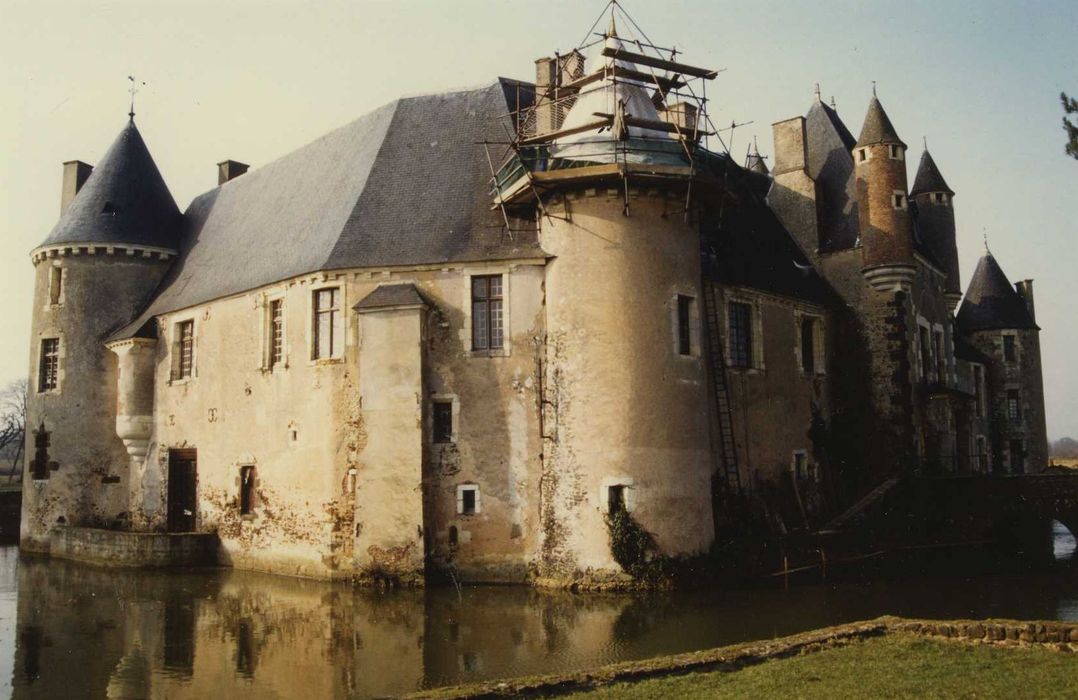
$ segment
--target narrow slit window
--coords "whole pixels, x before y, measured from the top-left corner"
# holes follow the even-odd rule
[[[283,364],[284,358],[283,308],[283,300],[278,299],[270,302],[269,315],[270,319],[269,356],[269,366],[271,369]]]
[[[39,369],[39,392],[51,391],[58,388],[59,350],[59,338],[47,338],[41,340],[41,349]]]
[[[340,288],[333,287],[314,291],[314,336],[313,359],[326,359],[339,357],[341,348],[340,312]]]
[[[752,310],[749,304],[738,302],[731,302],[728,307],[730,338],[730,366],[741,368],[748,368],[752,366],[753,349],[752,326]]]
[[[49,290],[50,305],[58,305],[62,299],[63,287],[63,267],[53,267],[50,269]]]
[[[815,373],[815,319],[808,317],[804,317],[801,323],[801,351],[802,367],[804,374],[811,375]]]
[[[1016,340],[1014,335],[1003,335],[1003,346],[1004,360],[1009,363],[1016,361]]]
[[[177,369],[176,378],[181,379],[189,378],[193,375],[194,349],[194,338],[193,334],[194,320],[188,320],[179,323],[177,328],[179,340],[178,341],[178,347],[179,359]]]
[[[254,508],[255,482],[254,471],[254,467],[250,465],[240,467],[240,494],[239,505],[241,515],[252,515]]]
[[[444,444],[453,442],[453,406],[451,401],[434,401],[432,408],[432,434],[433,443]]]
[[[471,277],[472,317],[472,346],[474,350],[490,350],[503,348],[503,283],[501,275]]]
[[[691,296],[677,295],[677,324],[678,352],[682,355],[692,355],[692,341],[691,327],[692,307],[694,300]]]
[[[932,360],[928,329],[920,325],[919,330],[919,345],[921,357],[921,379],[927,381],[929,377],[929,370]]]
[[[613,515],[627,511],[626,496],[626,485],[613,485],[608,487],[608,514]]]

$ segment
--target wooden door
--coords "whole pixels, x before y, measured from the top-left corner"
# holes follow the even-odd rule
[[[197,504],[196,489],[197,460],[195,450],[170,450],[168,470],[168,494],[167,515],[169,532],[190,532],[195,530],[195,516]]]

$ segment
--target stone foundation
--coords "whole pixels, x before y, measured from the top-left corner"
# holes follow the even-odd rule
[[[51,530],[49,537],[49,554],[54,557],[117,567],[141,567],[148,568],[190,566],[211,566],[217,564],[218,539],[215,534],[186,533],[180,534],[127,532],[87,528],[68,527]]]

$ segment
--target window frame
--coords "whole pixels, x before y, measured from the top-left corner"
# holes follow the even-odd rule
[[[1013,333],[1002,333],[1002,345],[1001,350],[1003,362],[1007,364],[1017,364],[1019,356],[1017,335]]]
[[[271,371],[288,368],[287,355],[285,309],[285,299],[283,294],[267,298],[265,316],[266,328],[264,369]]]
[[[695,304],[695,297],[679,293],[675,295],[676,333],[677,342],[676,347],[677,354],[684,356],[693,356],[693,308]]]
[[[1005,390],[1005,408],[1007,421],[1012,424],[1021,424],[1023,419],[1021,390],[1014,388],[1010,388]]]
[[[800,374],[804,377],[822,376],[826,374],[826,354],[825,350],[826,340],[825,330],[826,326],[824,316],[814,311],[795,310],[794,317],[795,345],[794,349]],[[811,366],[806,369],[805,356],[804,329],[806,323],[811,323],[811,335],[812,351]]]
[[[462,484],[458,484],[456,490],[456,510],[458,516],[472,516],[481,514],[481,494],[479,485],[474,483],[466,483]],[[465,493],[473,493],[473,510],[466,512],[465,510]]]
[[[54,336],[42,337],[38,345],[37,393],[43,394],[52,393],[59,393],[61,382],[61,351],[62,345],[61,336]],[[56,343],[52,351],[46,350],[46,343]],[[51,375],[51,383],[48,381]]]
[[[237,506],[242,517],[253,517],[255,514],[256,502],[256,476],[255,465],[251,464],[245,464],[240,466],[239,471],[239,490]]]
[[[311,288],[309,297],[310,313],[309,334],[310,361],[314,363],[327,363],[341,361],[344,356],[344,350],[346,342],[345,303],[344,287],[340,284],[328,284]],[[320,336],[320,322],[323,315],[329,315],[329,351],[324,354]],[[320,294],[330,293],[331,305],[326,309],[320,305]]]
[[[736,369],[755,369],[755,362],[756,342],[754,329],[756,308],[752,302],[741,299],[728,299],[726,306],[727,338],[727,366]],[[735,307],[744,310],[746,316],[736,325],[734,311]]]
[[[506,332],[505,314],[506,304],[506,275],[499,273],[492,274],[477,274],[468,276],[468,289],[470,322],[470,347],[472,352],[489,353],[501,352],[506,346],[505,338]],[[476,308],[483,308],[483,324],[476,323],[479,316],[476,312]],[[483,284],[482,297],[476,298],[477,283]],[[481,328],[485,338],[482,343],[478,342],[478,334]],[[497,293],[492,289],[497,280]],[[494,343],[494,336],[497,335],[498,343]],[[497,304],[497,314],[493,311]]]
[[[177,358],[175,373],[175,379],[180,381],[192,379],[194,375],[195,349],[195,324],[194,319],[185,319],[176,323],[176,334]]]
[[[895,210],[907,210],[908,206],[908,196],[904,191],[898,190],[894,190],[892,194],[892,205]]]

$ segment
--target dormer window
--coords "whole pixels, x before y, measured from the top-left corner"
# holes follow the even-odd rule
[[[897,210],[905,210],[907,207],[906,196],[904,192],[898,191],[893,192],[893,207]]]
[[[889,145],[889,155],[891,159],[899,160],[903,160],[903,149],[900,145],[894,144]]]

